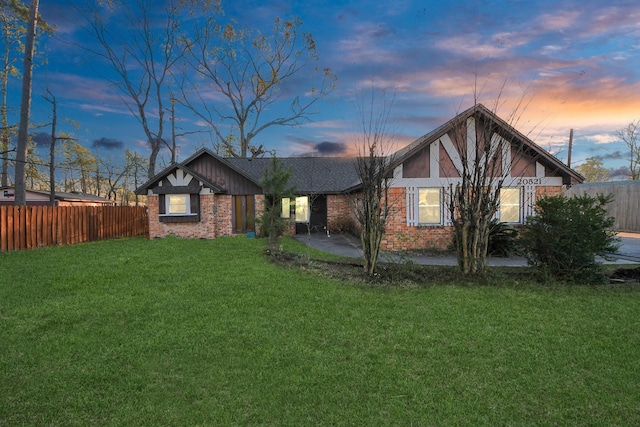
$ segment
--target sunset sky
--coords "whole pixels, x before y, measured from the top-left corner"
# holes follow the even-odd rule
[[[619,169],[627,165],[628,153],[625,145],[615,137],[615,131],[640,117],[640,4],[635,0],[528,1],[524,0],[400,1],[386,2],[354,1],[247,1],[223,2],[224,19],[234,18],[242,25],[267,29],[275,17],[301,17],[304,31],[313,34],[322,66],[330,67],[338,78],[338,89],[318,104],[313,121],[303,126],[276,128],[260,136],[257,142],[281,156],[353,154],[358,128],[358,98],[374,87],[395,96],[389,124],[398,135],[398,148],[431,131],[474,103],[474,85],[480,102],[493,109],[500,92],[499,115],[506,119],[521,102],[515,127],[565,162],[570,129],[574,129],[573,167],[590,157],[599,157],[608,168]],[[49,62],[34,69],[33,122],[47,123],[50,107],[42,98],[48,86],[59,100],[59,115],[80,122],[77,130],[67,127],[85,147],[99,147],[101,157],[121,158],[126,147],[147,154],[143,130],[123,106],[118,94],[105,77],[109,71],[98,62],[89,61],[81,46],[91,42],[82,31],[74,9],[62,0],[40,2],[42,18],[59,27],[55,38],[47,40],[41,50]],[[179,161],[191,155],[198,146],[211,146],[209,134],[195,134],[180,139]],[[197,126],[198,119],[185,113],[180,119],[183,127]]]

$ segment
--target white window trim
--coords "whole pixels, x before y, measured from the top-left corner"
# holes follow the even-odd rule
[[[445,222],[444,197],[445,192],[443,188],[438,186],[424,186],[419,187],[406,187],[406,206],[407,226],[413,227],[428,226],[442,226]],[[420,211],[419,194],[421,189],[425,189],[438,190],[439,194],[439,206],[440,218],[439,222],[428,223],[420,222]]]
[[[502,203],[502,195],[500,195],[500,199],[498,208],[497,212],[498,220],[502,222],[509,224],[522,224],[523,220],[523,189],[520,187],[504,187],[500,190],[518,190],[518,222],[508,221],[502,221],[501,214],[503,204]],[[511,205],[514,206],[516,205]]]
[[[418,226],[438,226],[443,224],[443,193],[442,188],[438,187],[421,187],[417,189],[416,206],[415,205],[416,213],[416,217]],[[420,202],[419,197],[421,189],[428,190],[437,190],[438,192],[439,204],[438,202],[439,218],[439,222],[420,222]]]
[[[190,212],[191,206],[191,194],[165,194],[165,213],[159,216],[196,216],[199,214]],[[182,196],[186,198],[186,208],[184,213],[170,213],[170,200],[172,196]]]

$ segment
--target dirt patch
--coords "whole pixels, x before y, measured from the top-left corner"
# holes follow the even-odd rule
[[[308,256],[280,251],[274,251],[266,250],[266,255],[275,263],[287,268],[292,268],[309,271],[316,275],[368,286],[423,287],[438,285],[447,285],[453,283],[471,285],[485,285],[499,283],[508,283],[512,285],[539,284],[532,270],[528,267],[506,268],[497,267],[489,269],[486,275],[481,277],[471,277],[462,275],[456,267],[446,266],[419,265],[411,262],[399,263],[389,263],[379,262],[375,274],[370,276],[365,274],[361,260],[341,261],[329,261],[313,259]],[[640,267],[636,268],[619,268],[605,273],[605,283],[609,283],[614,286],[640,286]]]
[[[502,268],[490,269],[487,275],[482,277],[472,277],[462,275],[457,267],[447,266],[419,265],[411,262],[401,263],[391,263],[379,262],[373,275],[366,274],[361,261],[330,261],[311,259],[307,256],[283,252],[277,252],[267,251],[266,253],[273,262],[288,268],[294,268],[309,271],[317,275],[334,279],[373,286],[412,287],[424,287],[436,285],[448,285],[452,283],[472,285],[486,285],[503,274]],[[531,275],[527,268],[520,268],[514,269],[509,269],[509,278],[516,282],[526,282],[531,280]]]
[[[609,278],[610,282],[615,283],[636,284],[640,284],[640,267],[635,268],[623,268],[617,269],[611,272]]]

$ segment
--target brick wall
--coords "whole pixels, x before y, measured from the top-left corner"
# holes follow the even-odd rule
[[[159,216],[159,197],[156,195],[149,195],[147,198],[148,218],[149,222],[149,238],[151,239],[159,237],[164,237],[164,234],[162,234],[162,228],[160,227]]]
[[[159,221],[158,195],[152,195],[148,197],[149,220],[149,235],[151,239],[171,235],[184,238],[195,238],[210,239],[222,236],[233,236],[233,195],[200,194],[200,221],[191,223],[164,223]],[[264,195],[255,195],[255,215],[258,219],[264,210]]]
[[[148,196],[149,221],[149,237],[154,238],[165,237],[169,235],[184,238],[213,238],[219,236],[220,230],[216,220],[216,204],[221,204],[217,200],[218,196],[211,194],[200,195],[200,222],[176,223],[165,223],[159,221],[159,209],[158,202],[159,198],[156,194]],[[229,213],[229,224],[228,229],[232,223],[230,223],[231,213]]]
[[[213,233],[205,238],[214,238],[222,236],[229,236],[233,235],[233,195],[214,195],[214,200],[210,207],[210,211],[213,213],[209,220],[213,227]]]
[[[442,250],[449,249],[452,245],[453,240],[452,235],[452,227],[438,226],[425,226],[419,227],[411,226],[407,226],[406,211],[406,188],[391,188],[389,192],[390,204],[390,214],[387,219],[387,229],[382,241],[382,249],[391,251],[410,250],[431,249]]]
[[[351,195],[327,195],[327,226],[330,233],[339,232],[352,232],[358,229],[358,223],[355,216],[354,206],[354,201],[357,196]]]
[[[562,195],[562,187],[560,186],[538,186],[540,187],[536,187],[536,192],[535,194],[536,200],[544,196],[557,196]]]

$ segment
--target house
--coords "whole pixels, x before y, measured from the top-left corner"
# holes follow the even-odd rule
[[[479,103],[387,158],[392,172],[389,197],[392,209],[387,221],[387,232],[382,244],[384,250],[400,250],[449,247],[452,241],[452,227],[446,203],[450,188],[459,182],[463,156],[479,152],[479,140],[490,141],[498,152],[500,174],[494,178],[503,182],[497,216],[501,221],[517,224],[533,213],[536,200],[541,196],[562,194],[562,188],[584,181],[582,177]],[[173,164],[135,191],[148,196],[150,238],[172,235],[195,238],[208,238],[255,231],[255,219],[263,209],[265,197],[260,182],[271,159],[220,158],[208,149],[202,149],[182,162]],[[292,172],[292,183],[296,185],[295,200],[283,200],[283,217],[290,218],[297,232],[327,232],[341,228],[354,219],[353,202],[357,200],[360,183],[356,168],[356,158],[279,158]]]
[[[74,192],[69,193],[63,192],[55,192],[55,206],[115,206],[117,202],[94,195]],[[50,205],[50,195],[49,191],[33,190],[26,190],[26,205],[31,206],[46,206]],[[15,187],[9,186],[4,187],[0,187],[0,206],[15,205]]]

